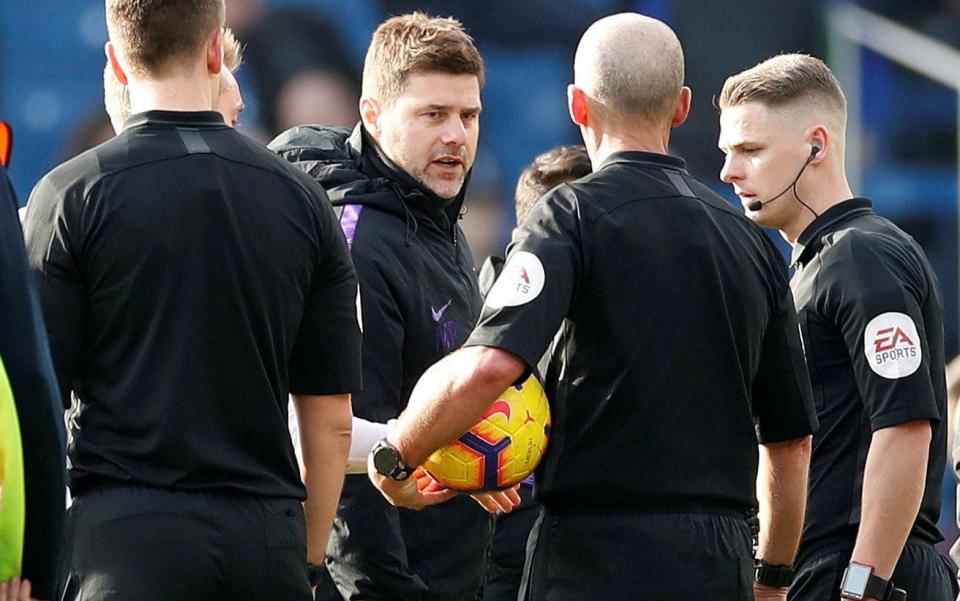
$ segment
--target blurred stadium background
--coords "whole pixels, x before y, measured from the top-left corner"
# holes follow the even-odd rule
[[[723,159],[716,147],[717,116],[710,100],[727,76],[778,52],[803,51],[824,57],[841,78],[851,102],[849,165],[856,193],[874,198],[878,211],[895,220],[923,244],[944,287],[947,356],[958,354],[958,286],[958,201],[958,115],[960,111],[960,0],[885,0],[792,2],[788,0],[519,0],[227,0],[228,22],[246,47],[245,62],[238,75],[247,109],[241,117],[242,131],[265,142],[293,124],[308,122],[354,124],[363,54],[372,31],[386,16],[416,9],[461,19],[474,37],[488,65],[480,148],[467,202],[466,226],[478,258],[502,251],[512,226],[512,192],[518,173],[536,154],[557,144],[580,142],[565,112],[565,85],[570,81],[573,50],[583,29],[598,16],[631,9],[660,18],[673,26],[686,49],[688,85],[694,89],[694,111],[674,137],[673,152],[687,159],[690,171],[733,202],[732,193],[716,179]],[[106,39],[103,0],[0,0],[0,118],[13,124],[15,145],[10,173],[22,204],[34,184],[49,168],[112,135],[102,105],[103,45]],[[951,542],[956,536],[953,478],[946,477],[944,487],[945,502],[941,524]]]

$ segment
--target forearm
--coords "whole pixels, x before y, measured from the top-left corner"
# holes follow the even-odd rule
[[[319,565],[323,561],[330,530],[344,481],[345,467],[350,446],[352,413],[348,394],[327,396],[295,396],[300,427],[300,435],[303,457],[303,475],[308,497],[304,505],[307,533],[307,554],[308,562]]]
[[[918,512],[923,495],[931,434],[930,422],[923,420],[906,423],[874,432],[868,454],[864,473],[860,527],[851,561],[874,566],[874,574],[886,580],[891,577]]]
[[[758,557],[772,565],[792,565],[797,551],[804,520],[811,446],[811,437],[807,436],[795,440],[761,445],[757,485],[760,527],[758,543]]]
[[[388,440],[396,446],[407,465],[421,465],[430,453],[460,436],[476,423],[497,397],[520,377],[527,368],[518,357],[496,348],[478,346],[463,348],[449,355],[428,369],[419,380],[412,393],[406,410],[401,414],[395,427],[391,429]]]

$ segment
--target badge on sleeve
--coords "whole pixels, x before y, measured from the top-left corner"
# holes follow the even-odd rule
[[[494,309],[523,305],[537,298],[544,286],[545,276],[543,265],[537,256],[527,251],[518,251],[511,256],[490,291],[486,299],[486,305]]]
[[[867,325],[864,332],[864,353],[868,363],[873,371],[880,376],[889,379],[896,379],[912,375],[922,363],[922,352],[917,328],[910,316],[899,312],[887,312],[874,317]]]

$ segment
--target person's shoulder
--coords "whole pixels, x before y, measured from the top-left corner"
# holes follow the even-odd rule
[[[94,185],[105,177],[110,175],[119,169],[114,166],[110,166],[108,157],[119,153],[122,143],[115,137],[95,147],[87,150],[71,158],[57,166],[43,176],[37,183],[31,196],[31,203],[36,196],[65,195],[68,191],[85,196]]]
[[[831,264],[847,262],[854,264],[865,261],[881,261],[894,260],[914,251],[912,238],[888,220],[874,216],[876,219],[858,220],[824,234],[821,241],[823,249],[821,258],[825,264]]]
[[[924,281],[930,272],[927,260],[923,252],[910,236],[887,220],[880,218],[870,221],[851,224],[824,235],[822,241],[820,276],[824,287],[834,286],[849,289],[877,292],[906,284],[922,288],[927,285]]]
[[[360,157],[350,143],[352,131],[344,127],[310,124],[293,127],[281,133],[268,144],[268,148],[314,178],[327,188],[333,187],[363,177],[360,171]]]
[[[291,161],[301,158],[324,158],[333,160],[349,158],[351,154],[348,141],[352,130],[342,127],[317,124],[305,124],[293,127],[284,131],[274,138],[268,145],[269,149]]]

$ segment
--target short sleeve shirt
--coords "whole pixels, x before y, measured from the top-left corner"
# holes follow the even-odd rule
[[[922,249],[912,238],[889,221],[875,214],[868,199],[852,199],[832,207],[807,227],[794,248],[793,259],[796,270],[791,282],[801,326],[821,431],[814,437],[809,498],[802,547],[803,553],[840,537],[854,537],[859,523],[863,473],[873,431],[914,420],[931,420],[933,429],[925,493],[912,534],[934,543],[942,538],[936,528],[940,507],[940,486],[945,460],[945,389],[941,290]]]
[[[262,496],[305,497],[286,423],[288,394],[334,394],[354,392],[360,386],[360,335],[356,310],[357,280],[344,238],[323,190],[305,174],[223,123],[218,113],[153,111],[133,116],[120,136],[58,167],[39,182],[29,200],[24,227],[30,264],[37,274],[55,368],[64,396],[73,391],[80,400],[80,413],[72,423],[71,486],[75,493],[105,482],[123,482],[185,490],[225,490]]]
[[[481,320],[467,344],[494,346],[516,354],[532,368],[557,334],[545,384],[553,415],[551,447],[537,474],[537,495],[548,505],[587,499],[592,503],[659,503],[673,499],[743,508],[754,504],[757,441],[787,440],[809,434],[814,425],[795,316],[784,263],[762,231],[687,174],[678,158],[639,152],[613,154],[594,174],[550,191],[516,234],[503,269],[486,298]]]

